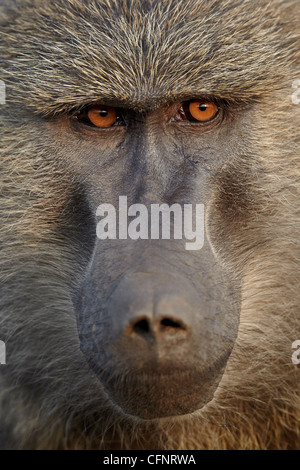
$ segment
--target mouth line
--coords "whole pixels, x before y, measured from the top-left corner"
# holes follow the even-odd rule
[[[149,363],[141,367],[137,367],[128,369],[125,365],[121,373],[119,372],[120,366],[115,371],[111,372],[105,367],[101,368],[100,364],[91,359],[88,361],[92,369],[101,382],[109,383],[110,381],[123,383],[131,379],[139,381],[146,381],[153,379],[158,380],[169,379],[167,380],[177,379],[197,377],[196,381],[212,376],[218,375],[226,366],[232,351],[226,351],[226,352],[209,365],[202,369],[195,367],[197,366],[191,367],[191,364],[182,365],[181,367],[175,367],[171,360],[169,365],[166,360],[164,365]]]

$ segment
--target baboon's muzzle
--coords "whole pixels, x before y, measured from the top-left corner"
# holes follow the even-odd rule
[[[239,318],[238,302],[233,302],[234,295],[229,295],[229,287],[222,277],[222,274],[214,263],[214,270],[208,271],[208,266],[213,267],[211,263],[205,263],[205,276],[198,272],[192,279],[190,267],[184,265],[185,274],[164,268],[164,264],[152,261],[151,265],[143,262],[143,269],[135,270],[131,268],[120,274],[114,282],[103,280],[102,290],[99,289],[100,267],[95,255],[85,279],[80,297],[76,302],[81,348],[92,368],[99,378],[107,394],[113,403],[117,405],[127,414],[146,419],[150,419],[187,414],[199,409],[211,400],[221,378],[236,337]],[[105,256],[101,264],[102,270],[106,263]],[[104,298],[103,290],[108,293]]]

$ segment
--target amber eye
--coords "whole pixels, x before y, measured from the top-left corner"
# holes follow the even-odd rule
[[[116,123],[118,119],[118,115],[116,109],[112,107],[103,105],[95,105],[90,108],[86,111],[79,114],[78,119],[81,121],[99,128],[107,128],[112,126]]]
[[[204,122],[212,120],[216,115],[218,111],[218,107],[215,103],[203,100],[195,100],[190,102],[189,101],[188,109],[190,116],[195,120],[200,122]]]

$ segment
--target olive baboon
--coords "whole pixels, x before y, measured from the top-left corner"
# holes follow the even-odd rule
[[[299,447],[299,368],[291,362],[291,343],[300,338],[299,239],[300,220],[299,189],[299,107],[291,102],[292,84],[299,76],[299,0],[135,0],[15,0],[1,3],[1,78],[6,84],[6,104],[1,106],[1,309],[0,338],[6,344],[6,365],[1,365],[0,430],[2,448],[67,449],[117,448],[180,449],[286,449]],[[185,250],[183,239],[97,239],[97,207],[103,203],[117,207],[119,196],[127,196],[129,204],[205,204],[205,241],[202,250]]]

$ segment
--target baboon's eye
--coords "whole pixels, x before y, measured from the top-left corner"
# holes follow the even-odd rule
[[[192,101],[185,102],[177,113],[176,120],[189,120],[189,121],[205,123],[210,121],[214,119],[217,115],[219,110],[217,105],[213,102],[205,100],[190,100]]]
[[[96,105],[91,107],[80,112],[77,117],[79,121],[89,125],[94,126],[98,128],[105,128],[112,127],[117,122],[119,117],[117,112],[115,108],[109,106],[101,105]]]
[[[188,110],[192,118],[197,121],[204,122],[209,121],[215,117],[218,111],[217,105],[215,103],[207,101],[196,100],[194,101],[190,101]]]

